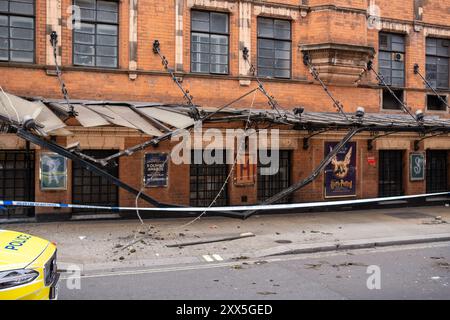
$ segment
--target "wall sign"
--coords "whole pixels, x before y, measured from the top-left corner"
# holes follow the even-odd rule
[[[40,159],[40,184],[42,190],[67,190],[67,159],[60,155],[53,153],[42,153]]]
[[[425,179],[425,157],[423,153],[411,153],[410,156],[410,180],[413,181],[421,181]]]
[[[356,142],[349,142],[344,146],[332,160],[330,164],[325,169],[325,198],[356,196]],[[325,156],[327,156],[339,142],[325,142]]]
[[[367,162],[369,166],[376,167],[376,160],[375,156],[368,156],[367,158]]]
[[[144,183],[145,187],[164,187],[168,185],[168,155],[165,153],[146,153],[144,160]]]

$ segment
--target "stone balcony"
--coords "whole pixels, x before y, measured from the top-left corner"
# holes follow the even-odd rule
[[[320,75],[320,77],[325,83],[335,85],[349,85],[356,84],[360,77],[368,61],[374,57],[375,51],[373,47],[335,43],[322,43],[320,44],[315,44],[301,45],[300,48],[303,53],[308,53],[311,60],[312,65],[315,66]]]

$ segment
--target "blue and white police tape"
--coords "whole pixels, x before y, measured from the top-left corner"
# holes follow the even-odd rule
[[[306,208],[312,208],[334,206],[341,206],[395,201],[440,196],[449,196],[450,192],[442,192],[440,193],[434,193],[414,195],[403,196],[385,197],[365,199],[346,200],[302,203],[281,204],[267,205],[232,206],[212,207],[168,207],[164,208],[156,207],[124,207],[102,206],[71,204],[40,202],[12,201],[0,200],[0,206],[36,207],[68,208],[87,209],[118,211],[128,211],[137,209],[141,211],[151,211],[190,212],[210,212],[229,211],[270,210],[280,210]]]

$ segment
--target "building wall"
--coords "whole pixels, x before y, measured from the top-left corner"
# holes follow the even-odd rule
[[[160,58],[152,52],[153,40],[159,40],[162,52],[186,89],[194,96],[194,102],[205,107],[221,106],[255,87],[256,83],[242,57],[243,46],[250,48],[250,62],[255,63],[257,59],[257,16],[263,16],[292,20],[292,79],[263,79],[267,90],[274,95],[281,107],[289,110],[300,105],[308,111],[331,112],[335,111],[330,100],[303,64],[300,46],[328,43],[373,47],[377,53],[379,30],[406,34],[406,77],[405,100],[412,110],[426,109],[426,90],[421,80],[412,72],[415,62],[425,71],[425,42],[427,35],[450,39],[450,3],[437,0],[420,1],[384,0],[288,0],[284,1],[230,0],[119,0],[119,47],[118,68],[112,69],[73,66],[72,31],[67,26],[70,16],[71,0],[52,0],[57,7],[56,14],[48,9],[48,0],[36,0],[36,48],[35,64],[0,62],[0,84],[4,90],[20,96],[37,96],[51,98],[61,98],[60,88],[55,74],[49,35],[52,30],[60,30],[58,55],[62,65],[63,75],[71,99],[151,101],[169,103],[183,103],[183,97],[162,66]],[[190,69],[190,13],[192,9],[202,9],[229,13],[230,38],[229,75],[204,75],[192,73]],[[368,164],[367,157],[375,157],[378,164],[378,148],[404,148],[406,160],[413,147],[414,136],[391,136],[376,141],[374,150],[367,150],[367,135],[358,135],[357,140],[357,198],[377,197],[378,193],[378,167]],[[381,109],[381,88],[371,74],[364,74],[357,83],[342,83],[337,80],[330,83],[330,91],[342,102],[346,111],[351,112],[361,105],[369,112],[400,113]],[[308,150],[303,150],[301,141],[307,132],[296,132],[286,137],[286,141],[291,141],[293,153],[292,181],[297,181],[308,176],[322,159],[324,142],[338,140],[343,136],[335,133],[317,136],[312,139]],[[112,148],[123,149],[144,141],[147,137],[135,132],[122,131],[118,134],[107,129],[89,133],[79,129],[74,137],[58,138],[61,144],[81,140],[85,148]],[[187,205],[189,201],[189,166],[177,166],[171,163],[169,167],[169,187],[143,190],[161,201]],[[119,165],[121,179],[138,189],[142,187],[143,151],[121,159]],[[293,201],[310,201],[323,200],[323,174],[307,187],[295,193]],[[248,203],[256,203],[256,185],[244,187],[229,183],[230,204],[243,204],[241,195],[248,194]],[[67,192],[41,192],[36,180],[36,201],[71,202],[70,166]],[[405,160],[405,190],[408,195],[425,192],[425,182],[410,182],[408,178],[408,164]],[[367,24],[368,5],[376,5],[380,10],[380,29],[369,28]],[[120,190],[120,206],[134,206],[134,196]],[[261,94],[257,94],[254,107],[267,108],[267,99]],[[450,148],[444,138],[436,138],[432,148]],[[233,107],[250,107],[253,97],[249,96]],[[172,146],[169,142],[160,145],[155,151],[169,152]],[[403,139],[409,146],[396,146],[385,142]],[[427,112],[448,118],[448,112]],[[10,141],[11,136],[3,136],[0,141]],[[37,209],[37,213],[49,212],[49,209]],[[377,71],[378,65],[376,55],[373,65]],[[38,174],[39,151],[35,166]],[[136,24],[129,18],[137,16]],[[426,148],[422,142],[421,151]]]
[[[113,70],[72,66],[72,32],[67,26],[71,13],[67,10],[71,0],[57,0],[61,5],[61,33],[59,38],[64,76],[71,98],[78,99],[136,100],[174,102],[183,102],[182,97],[164,71],[159,57],[152,53],[152,43],[157,38],[160,42],[162,51],[172,67],[176,67],[185,87],[189,89],[196,103],[206,106],[218,106],[248,91],[248,67],[244,70],[239,70],[241,55],[240,34],[250,32],[250,43],[244,43],[250,49],[251,61],[256,62],[257,32],[257,16],[270,16],[292,20],[292,80],[266,80],[268,90],[276,96],[282,106],[288,109],[301,105],[311,111],[334,111],[332,105],[317,83],[312,83],[312,79],[302,62],[302,55],[298,45],[331,42],[374,47],[378,49],[378,30],[367,28],[367,1],[303,1],[300,6],[297,1],[274,2],[189,0],[158,1],[144,0],[137,1],[137,70],[130,69],[130,37],[129,22],[130,0],[119,0],[119,67]],[[404,32],[407,36],[406,71],[407,103],[414,109],[425,109],[425,96],[421,82],[413,73],[413,64],[417,63],[425,71],[425,53],[424,44],[426,36],[433,35],[450,38],[450,27],[448,23],[448,12],[450,5],[440,1],[423,1],[423,19],[414,21],[414,1],[373,1],[380,8],[384,31]],[[230,74],[222,76],[198,75],[190,72],[190,12],[192,8],[205,9],[228,12],[230,16]],[[50,45],[46,28],[46,0],[37,0],[36,40],[36,64],[0,63],[2,70],[2,85],[4,89],[20,95],[33,96],[60,97],[58,82],[52,71],[52,58],[46,55]],[[330,88],[342,101],[347,111],[353,111],[359,106],[364,106],[368,112],[380,111],[380,89],[372,76],[366,77],[360,83],[343,86],[332,84]],[[176,2],[179,2],[183,18],[181,47],[176,45]],[[248,4],[251,12],[248,29],[238,27],[245,18],[240,18],[240,7]],[[256,103],[262,107],[267,106],[264,96],[258,95]],[[241,106],[248,106],[251,99],[242,101]],[[181,57],[175,58],[178,51]]]

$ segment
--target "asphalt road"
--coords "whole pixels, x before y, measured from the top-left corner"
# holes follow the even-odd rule
[[[219,263],[206,263],[198,265],[182,265],[140,270],[129,270],[91,274],[87,274],[81,278],[81,289],[68,290],[64,275],[60,283],[59,299],[179,299],[183,300],[196,299],[313,299],[450,299],[450,243],[436,243],[423,245],[404,246],[367,250],[358,250],[347,252],[271,257],[260,261],[250,260],[226,261]],[[368,268],[376,273],[367,274],[368,266],[379,266],[380,277],[376,279],[377,267]],[[381,289],[368,290],[367,279],[372,276],[370,284],[375,287],[379,285]]]

